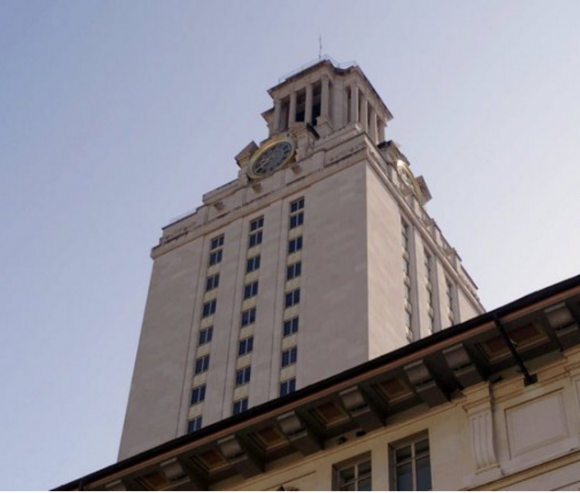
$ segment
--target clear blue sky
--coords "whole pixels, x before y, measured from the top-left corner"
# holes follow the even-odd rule
[[[115,462],[151,268],[149,249],[157,242],[163,224],[200,204],[202,194],[236,177],[235,155],[251,140],[264,140],[267,129],[259,114],[270,107],[266,90],[277,83],[279,77],[318,56],[318,36],[322,35],[324,52],[341,62],[357,60],[395,116],[386,136],[400,142],[416,174],[425,176],[434,197],[428,208],[478,284],[483,303],[490,309],[580,272],[580,3],[576,1],[296,1],[160,1],[2,0],[0,4],[0,251],[0,375],[2,402],[0,409],[0,489],[48,489]]]

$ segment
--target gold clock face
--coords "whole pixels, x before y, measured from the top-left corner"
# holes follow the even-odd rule
[[[260,179],[271,175],[279,169],[286,165],[290,161],[294,154],[295,150],[295,143],[293,139],[289,137],[284,137],[271,140],[258,149],[252,158],[248,166],[248,175],[254,179]]]
[[[397,171],[401,179],[405,185],[417,198],[422,205],[425,201],[424,200],[423,194],[414,176],[404,161],[398,159],[397,164]]]

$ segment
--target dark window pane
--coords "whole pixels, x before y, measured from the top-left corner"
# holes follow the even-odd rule
[[[396,450],[396,459],[397,463],[401,463],[403,461],[410,459],[412,455],[412,450],[410,445],[408,446],[402,447]]]
[[[431,482],[430,460],[429,456],[416,460],[417,478],[417,491],[427,491],[432,489]]]
[[[417,456],[427,452],[429,452],[429,443],[428,439],[418,441],[415,446],[416,454]]]
[[[372,482],[370,477],[369,477],[359,481],[358,488],[359,491],[372,491]]]
[[[400,466],[396,467],[396,489],[399,491],[413,491],[412,472],[412,463],[409,462]]]
[[[364,475],[369,475],[371,472],[371,461],[367,461],[365,462],[360,464],[358,473],[359,477],[366,476]]]
[[[211,250],[213,250],[222,246],[223,246],[224,241],[224,237],[222,236],[211,240]]]
[[[345,484],[354,481],[355,477],[355,467],[354,466],[340,470],[340,476],[341,484]]]

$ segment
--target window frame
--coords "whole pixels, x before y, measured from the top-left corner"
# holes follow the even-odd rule
[[[197,375],[202,374],[208,371],[209,369],[210,360],[210,356],[209,355],[205,355],[197,358],[196,358],[194,370],[194,375]]]
[[[244,298],[242,299],[246,300],[254,297],[258,295],[259,285],[258,279],[247,284],[245,284],[244,289]]]
[[[302,263],[301,261],[297,261],[297,262],[291,264],[287,266],[286,276],[286,280],[289,281],[301,276],[301,267]]]
[[[296,364],[297,360],[297,345],[282,351],[281,358],[281,368],[283,368]]]
[[[250,232],[252,232],[263,229],[264,223],[264,218],[265,217],[261,216],[259,217],[254,219],[250,221]]]
[[[301,251],[303,247],[303,236],[297,236],[297,237],[290,240],[289,239],[288,246],[288,255]]]
[[[202,328],[200,329],[198,337],[198,346],[201,346],[207,344],[211,342],[213,338],[213,326],[208,326],[210,327]]]
[[[260,267],[261,260],[260,259],[260,255],[255,255],[255,256],[248,258],[246,262],[246,273],[250,273],[255,271],[259,269]]]
[[[256,246],[261,245],[263,238],[263,233],[261,229],[260,229],[249,234],[248,239],[248,248],[251,248]]]
[[[199,386],[192,389],[190,401],[190,405],[194,405],[199,404],[205,401],[206,389],[206,384],[203,384]]]
[[[211,299],[213,300],[208,301],[203,304],[202,313],[202,318],[206,318],[211,316],[216,313],[217,307],[217,300],[215,299]]]
[[[283,322],[283,337],[288,337],[294,334],[298,333],[299,329],[299,318],[300,317],[296,316]]]
[[[214,251],[218,249],[223,247],[224,243],[225,235],[224,236],[223,234],[218,236],[211,239],[210,242],[210,251]]]
[[[398,491],[398,481],[397,470],[399,466],[411,463],[411,470],[412,490],[400,490],[403,491],[428,491],[433,490],[433,477],[431,467],[431,451],[428,430],[405,438],[396,442],[389,444],[389,465],[390,487],[391,491]],[[417,461],[428,457],[429,471],[429,488],[422,490],[417,490]],[[398,463],[396,455],[397,451],[402,449],[409,446],[412,450],[410,459]],[[427,453],[417,455],[415,447],[419,443],[427,440],[428,448]]]
[[[256,317],[256,307],[252,307],[242,312],[241,317],[240,326],[241,328],[249,326],[255,323]]]
[[[372,478],[373,480],[372,457],[371,451],[365,453],[336,464],[332,465],[333,471],[333,482],[332,487],[333,491],[373,491]],[[354,475],[352,480],[343,484],[342,483],[341,472],[354,467]],[[367,479],[370,479],[370,489],[359,490],[359,483]],[[359,469],[362,466],[368,464],[369,469],[367,473],[360,474]],[[342,488],[351,485],[355,486],[355,490],[348,488]]]
[[[238,345],[238,357],[243,356],[249,354],[253,352],[253,346],[254,338],[253,336],[249,336],[249,337],[239,340]]]
[[[237,400],[233,402],[232,413],[232,415],[235,415],[240,414],[248,410],[248,405],[249,401],[248,397],[246,397]],[[235,408],[238,407],[238,409]]]
[[[244,367],[236,371],[235,382],[235,387],[238,387],[249,384],[251,380],[251,365]]]
[[[217,289],[219,286],[220,276],[219,272],[215,274],[211,275],[206,278],[206,282],[205,291],[208,292]]]
[[[300,197],[300,198],[293,200],[290,204],[290,214],[293,214],[298,212],[304,210],[305,202],[305,197]]]
[[[297,305],[300,303],[300,288],[297,288],[293,290],[285,293],[285,309],[287,309]]]
[[[288,395],[296,391],[296,379],[297,378],[293,377],[288,379],[281,382],[280,381],[279,391],[280,397],[283,397]]]
[[[188,426],[187,430],[188,434],[191,434],[196,432],[200,430],[203,426],[203,419],[201,415],[197,416],[192,419],[188,421]]]

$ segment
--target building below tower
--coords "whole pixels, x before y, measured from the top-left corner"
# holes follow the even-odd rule
[[[426,337],[343,372],[163,444],[62,486],[58,490],[351,490],[576,490],[580,489],[580,276],[576,276],[472,319]]]

